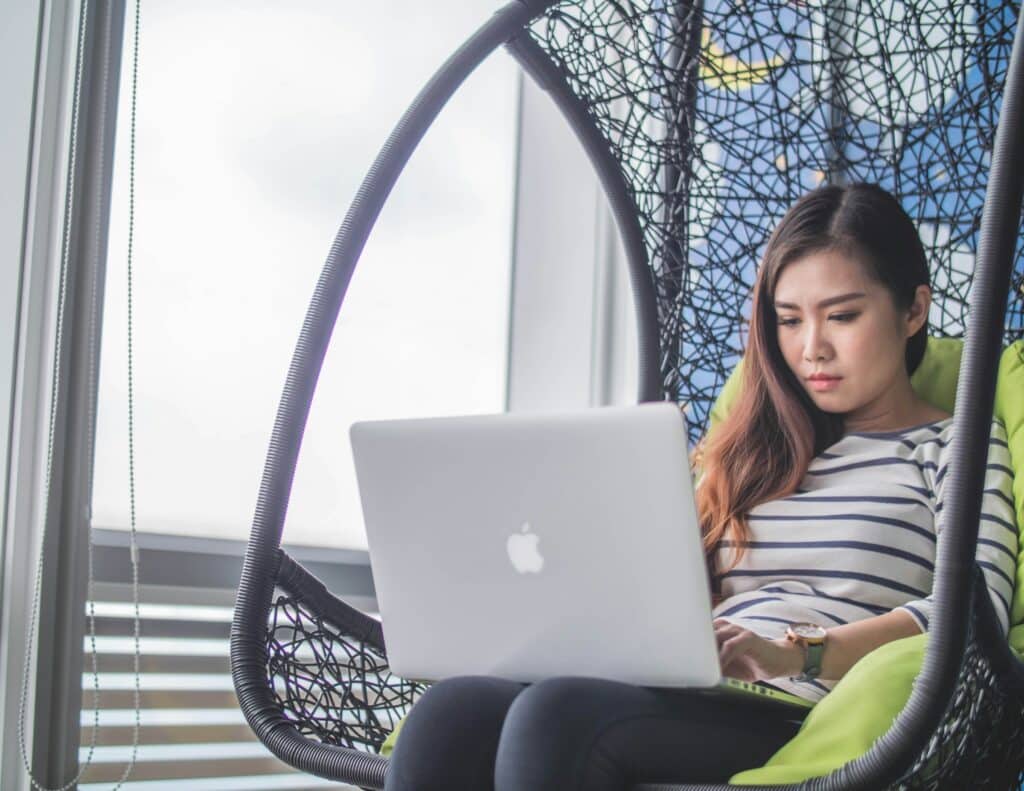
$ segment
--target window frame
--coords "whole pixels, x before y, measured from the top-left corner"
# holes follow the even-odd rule
[[[10,435],[6,454],[4,520],[2,698],[3,712],[0,784],[11,789],[28,788],[17,738],[26,636],[40,552],[44,579],[54,580],[42,589],[25,716],[26,743],[35,776],[47,785],[61,785],[77,771],[84,615],[88,510],[95,389],[87,368],[90,349],[98,338],[109,211],[118,82],[125,1],[83,0],[81,7],[22,0],[19,32],[35,47],[33,69],[15,72],[33,86],[20,247],[15,338],[11,338],[15,361],[10,373]],[[54,360],[65,236],[68,240],[60,359]],[[76,62],[80,43],[83,59],[77,115],[76,158],[71,158]],[[58,382],[52,431],[50,424],[54,371]],[[54,462],[47,478],[46,461],[50,446]],[[44,517],[48,523],[46,546],[41,546]],[[74,184],[70,202],[65,200],[67,182]],[[80,39],[79,11],[87,23]]]

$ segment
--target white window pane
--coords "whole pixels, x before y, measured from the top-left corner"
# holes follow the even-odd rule
[[[137,131],[135,246],[133,275],[136,520],[140,530],[199,536],[241,538],[248,535],[273,421],[295,342],[331,241],[373,159],[402,113],[431,74],[500,4],[475,0],[267,3],[149,0],[143,5]],[[518,66],[500,49],[465,82],[423,140],[385,206],[353,277],[317,389],[293,488],[285,534],[288,543],[366,547],[347,430],[354,420],[499,412],[505,407],[511,233]],[[131,35],[126,40],[102,347],[92,523],[122,529],[129,524],[126,345],[127,156]]]

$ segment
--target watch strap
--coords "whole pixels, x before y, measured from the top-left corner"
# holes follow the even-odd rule
[[[824,650],[824,643],[809,643],[802,640],[802,644],[805,659],[802,673],[793,680],[799,681],[809,681],[818,677],[821,673],[822,657]]]

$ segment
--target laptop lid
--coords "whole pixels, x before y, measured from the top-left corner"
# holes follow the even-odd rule
[[[659,402],[567,412],[524,413],[356,422],[349,431],[390,668],[401,677],[431,681],[454,675],[489,674],[527,683],[556,675],[587,675],[651,686],[713,686],[721,679],[712,622],[709,588],[693,498],[685,418],[675,403]]]

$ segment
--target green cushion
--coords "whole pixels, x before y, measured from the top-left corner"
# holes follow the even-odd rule
[[[405,717],[397,723],[395,727],[387,737],[380,748],[379,754],[386,757],[390,757],[402,726],[405,721]]]
[[[921,634],[887,643],[864,657],[852,667],[830,693],[817,703],[808,715],[796,736],[776,752],[764,766],[739,772],[729,779],[730,784],[742,785],[799,782],[811,777],[823,775],[866,752],[877,738],[884,734],[909,697],[913,682],[920,668],[927,635]]]
[[[1001,357],[997,382],[994,412],[1002,420],[1006,428],[1012,468],[1015,472],[1013,484],[1013,493],[1018,526],[1024,526],[1024,399],[1021,395],[1024,391],[1024,341],[1016,341],[1005,350]],[[1024,624],[1024,552],[1024,544],[1019,548],[1018,565],[1010,621],[1013,626]],[[1018,647],[1024,652],[1024,641]]]
[[[791,783],[823,775],[864,754],[887,730],[906,703],[922,663],[927,633],[890,642],[863,657],[811,711],[796,736],[777,751],[764,766],[737,773],[728,782],[737,785]],[[1024,361],[1024,342],[1018,341],[1003,351],[1000,361],[994,412],[1006,426],[1013,469],[1024,470]],[[963,341],[929,338],[926,355],[911,381],[917,393],[934,405],[952,412]],[[1024,554],[1018,556],[1017,580],[1011,615],[1010,645],[1020,654],[1024,654]],[[1013,486],[1018,526],[1024,524],[1024,474],[1016,475]],[[738,386],[737,381],[728,392],[724,389],[712,412],[712,420],[720,420]]]
[[[921,668],[928,634],[921,634],[887,643],[864,657],[854,665],[828,695],[815,705],[794,737],[775,753],[764,766],[739,772],[729,779],[729,784],[742,785],[794,783],[826,774],[866,753],[875,741],[885,734],[909,698],[915,680]],[[1017,653],[1024,655],[1024,625],[1011,629],[1010,641]]]

